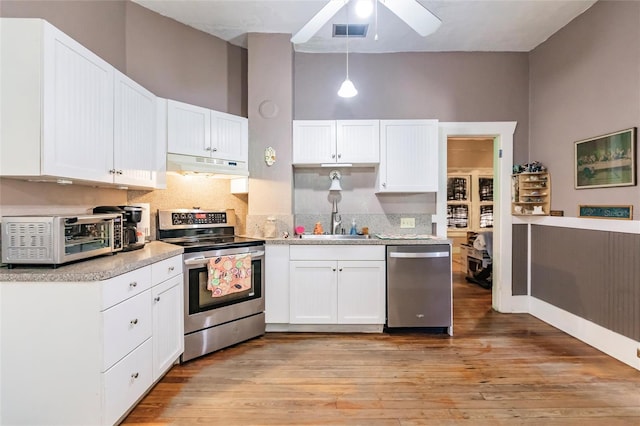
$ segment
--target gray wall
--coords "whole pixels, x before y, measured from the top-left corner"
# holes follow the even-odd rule
[[[533,225],[531,254],[532,258],[532,276],[531,295],[560,308],[634,340],[640,340],[640,261],[640,235],[611,232],[581,230]]]
[[[517,225],[512,225],[512,295],[528,295],[528,225],[524,224],[519,224]]]
[[[350,99],[340,99],[336,93],[345,76],[345,54],[315,54],[295,53],[294,119],[401,119],[434,118],[444,121],[518,121],[514,141],[514,163],[528,161],[528,83],[528,53],[405,53],[383,54],[349,54],[349,75],[359,91],[358,96]]]
[[[633,204],[636,219],[640,211],[640,191],[637,186],[631,187],[588,189],[574,190],[574,142],[580,140],[640,125],[640,2],[600,1],[530,53],[530,159],[540,161],[548,167],[552,177],[552,210],[564,210],[566,216],[577,216],[578,204]]]

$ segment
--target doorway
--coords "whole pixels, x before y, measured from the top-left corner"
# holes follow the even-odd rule
[[[455,266],[462,271],[467,281],[489,290],[492,286],[492,278],[493,194],[494,171],[493,166],[494,138],[484,137],[449,137],[447,141],[447,238],[452,241],[452,256]]]
[[[512,295],[512,265],[511,261],[512,241],[512,226],[510,202],[511,198],[510,178],[513,165],[513,137],[517,122],[440,122],[439,127],[439,184],[436,210],[437,236],[447,236],[446,226],[447,206],[446,194],[447,174],[447,140],[451,137],[477,137],[492,138],[494,142],[493,158],[494,172],[493,234],[492,295],[492,306],[494,310],[501,312],[526,312],[526,306],[520,306]]]

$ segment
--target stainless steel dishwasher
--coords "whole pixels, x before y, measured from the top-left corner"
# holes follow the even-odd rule
[[[436,244],[432,245],[412,245],[386,246],[387,296],[387,327],[440,327],[447,328],[448,334],[452,335],[452,280],[451,249],[449,244]]]

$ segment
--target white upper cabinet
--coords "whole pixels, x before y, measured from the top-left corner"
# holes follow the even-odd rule
[[[226,113],[215,111],[211,111],[211,137],[212,157],[217,158],[234,161],[239,161],[244,163],[248,163],[248,121],[246,118]]]
[[[378,192],[438,192],[438,120],[380,120],[380,162],[378,178]]]
[[[246,118],[172,100],[167,101],[167,111],[168,153],[212,158],[232,161],[242,163],[246,169],[248,161],[248,122]]]
[[[158,175],[164,173],[166,169],[165,147],[157,136],[157,100],[156,96],[123,74],[115,70],[115,101],[114,134],[114,180],[116,184],[146,187],[155,187]],[[161,157],[157,155],[158,151],[162,153]]]
[[[108,183],[113,181],[113,176],[110,172],[113,168],[113,67],[51,25],[40,19],[11,19],[3,18],[1,26],[1,112],[0,174],[4,176],[27,177],[44,177],[87,180]]]
[[[379,125],[379,120],[337,120],[336,125],[337,136],[336,147],[337,162],[342,163],[354,163],[375,164],[379,163],[380,158]]]
[[[336,122],[333,120],[295,120],[292,125],[293,135],[293,165],[329,163],[336,163]]]
[[[314,165],[335,163],[340,164],[373,165],[379,163],[379,120],[293,120],[293,165]]]
[[[209,157],[211,153],[211,115],[209,109],[180,102],[172,100],[167,100],[167,109],[168,152],[186,155]]]
[[[115,68],[52,25],[40,19],[2,18],[0,32],[1,48],[0,68],[1,79],[0,154],[0,175],[11,177],[123,185],[153,187],[154,183],[141,178],[138,174],[157,170],[157,165],[147,168],[147,160],[142,158],[134,160],[139,153],[148,152],[152,140],[149,133],[155,133],[155,107],[145,111],[153,102],[149,99],[133,99],[143,93],[138,85],[134,91],[126,91],[134,86],[133,82],[114,78]],[[114,151],[114,136],[118,137],[117,144],[132,144],[124,150]],[[120,126],[116,136],[113,131],[116,124]],[[144,140],[144,147],[132,146]],[[145,91],[143,97],[148,97],[149,93]]]

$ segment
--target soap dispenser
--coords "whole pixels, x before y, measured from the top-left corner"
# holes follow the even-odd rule
[[[356,225],[356,221],[354,217],[352,220],[350,232],[351,235],[356,235],[357,233]]]

